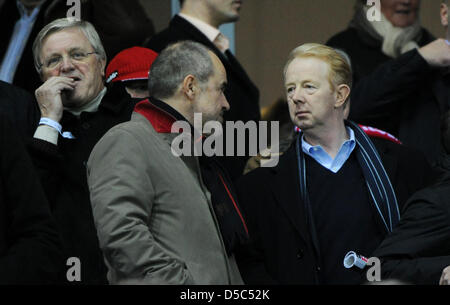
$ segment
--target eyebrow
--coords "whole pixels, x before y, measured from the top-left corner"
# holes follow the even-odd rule
[[[72,47],[74,48],[70,48],[68,51],[68,53],[70,53],[76,51],[80,51],[84,50],[83,48],[79,47]],[[54,52],[50,54],[47,58],[49,58],[55,56],[59,56],[62,54]]]
[[[304,85],[305,83],[309,83],[318,84],[318,82],[310,79],[306,79],[308,80],[304,80],[299,84]],[[295,84],[297,82],[289,82],[284,85],[287,86]]]
[[[312,80],[306,80],[301,83],[303,85],[306,83],[311,83],[317,85],[319,84],[319,82]]]

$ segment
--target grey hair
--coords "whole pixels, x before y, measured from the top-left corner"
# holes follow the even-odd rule
[[[48,36],[52,34],[66,29],[75,28],[79,28],[86,37],[90,43],[99,58],[104,60],[106,62],[107,59],[105,51],[99,36],[93,25],[87,21],[77,19],[72,17],[64,18],[57,19],[46,25],[38,34],[34,42],[32,47],[35,67],[38,73],[41,74],[41,69],[42,65],[40,57],[43,44],[43,42]]]
[[[199,43],[191,41],[182,41],[170,45],[162,51],[153,63],[150,69],[149,75],[150,75],[148,84],[150,94],[156,98],[161,99],[172,97],[176,92],[187,75],[192,75],[200,82],[200,86],[205,85],[214,72],[214,67],[208,48]]]

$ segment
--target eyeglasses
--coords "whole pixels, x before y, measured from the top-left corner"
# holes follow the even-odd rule
[[[81,63],[86,62],[87,59],[89,55],[94,54],[99,54],[96,52],[90,52],[88,53],[80,51],[73,51],[69,53],[69,57],[72,63]],[[63,58],[65,58],[61,55],[55,55],[44,61],[41,67],[43,66],[48,69],[54,69],[58,67],[63,63]]]

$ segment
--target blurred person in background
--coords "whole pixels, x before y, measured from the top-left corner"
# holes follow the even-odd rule
[[[141,99],[148,98],[150,95],[148,91],[148,85],[149,71],[152,64],[158,55],[157,53],[149,49],[135,46],[124,50],[118,53],[109,63],[106,69],[106,83],[112,85],[123,86],[127,92],[132,98]]]
[[[418,16],[420,5],[420,0],[381,0],[381,21],[369,21],[367,17],[367,8],[362,1],[358,1],[355,16],[348,29],[330,39],[327,44],[344,51],[350,56],[354,73],[355,86],[351,96],[351,105],[349,119],[362,124],[378,128],[388,132],[398,138],[403,144],[421,150],[433,166],[437,165],[442,151],[440,132],[440,118],[450,107],[449,91],[450,87],[449,69],[450,65],[450,46],[445,39],[435,39],[424,29],[420,27]],[[448,2],[444,0],[440,8],[440,13],[436,12],[445,30],[445,36],[449,38],[448,27]]]
[[[174,16],[165,30],[154,35],[145,46],[159,52],[171,43],[183,40],[190,40],[201,43],[213,51],[223,64],[227,72],[228,82],[225,94],[230,105],[230,110],[224,114],[224,121],[240,121],[247,122],[260,120],[259,96],[259,90],[253,83],[241,65],[229,49],[229,43],[228,38],[220,32],[219,27],[224,24],[239,21],[240,11],[245,1],[229,0],[180,0],[181,9],[180,13]],[[236,156],[236,151],[233,157],[227,157],[219,158],[230,174],[233,180],[242,175],[248,156]],[[248,136],[245,141],[248,143]]]

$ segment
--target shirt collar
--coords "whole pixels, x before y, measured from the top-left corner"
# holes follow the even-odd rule
[[[303,152],[311,157],[320,164],[324,167],[331,171],[335,173],[342,167],[350,156],[356,145],[355,135],[353,130],[347,126],[346,129],[349,135],[349,139],[344,141],[341,146],[334,160],[320,145],[313,146],[308,143],[304,140],[304,134],[301,138],[301,143]]]
[[[216,28],[212,26],[197,18],[180,13],[177,15],[185,19],[193,25],[201,32],[212,42],[213,42],[220,33],[220,31]]]
[[[93,100],[86,104],[78,108],[66,108],[64,109],[71,113],[77,117],[79,117],[82,112],[93,112],[97,111],[100,104],[107,91],[106,87],[104,87],[101,91]]]
[[[303,134],[301,139],[302,147],[305,152],[311,152],[315,148],[322,147],[319,145],[313,146],[308,143],[304,140],[304,134]],[[346,126],[346,129],[349,135],[349,139],[344,141],[341,146],[342,149],[342,145],[347,142],[355,142],[355,136],[354,132],[350,127]]]

